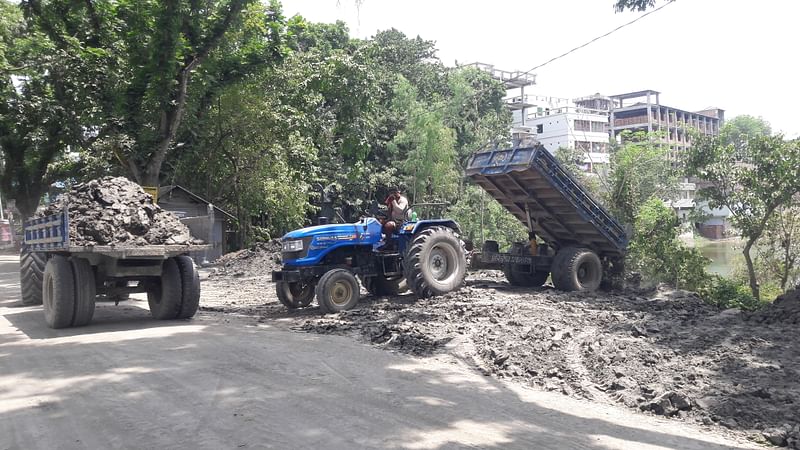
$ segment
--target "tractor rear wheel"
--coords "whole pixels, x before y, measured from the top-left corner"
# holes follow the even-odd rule
[[[44,253],[34,252],[30,251],[26,246],[23,246],[20,255],[20,271],[21,293],[21,300],[23,305],[39,305],[43,303],[42,290],[43,276],[46,263],[46,258]]]
[[[444,294],[459,289],[463,286],[466,273],[467,262],[463,243],[453,229],[439,226],[424,229],[416,235],[410,243],[403,262],[404,266],[404,272],[409,288],[421,299]]]
[[[568,247],[560,250],[557,254],[553,261],[552,274],[553,283],[556,289],[567,291],[593,291],[597,290],[601,283],[603,276],[603,269],[602,264],[598,256],[592,251],[585,248]]]
[[[295,309],[308,306],[313,301],[315,294],[315,284],[312,282],[292,282],[278,281],[276,284],[276,293],[279,300],[283,305],[290,309]]]
[[[349,271],[345,269],[334,269],[325,273],[320,279],[316,287],[317,302],[324,313],[333,313],[351,309],[357,305],[360,299],[359,285],[355,276]]]

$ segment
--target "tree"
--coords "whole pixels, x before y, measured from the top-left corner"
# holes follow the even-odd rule
[[[455,169],[455,133],[444,124],[442,113],[420,103],[417,99],[417,91],[403,76],[398,76],[399,80],[396,89],[392,107],[405,117],[406,125],[395,137],[390,146],[396,155],[405,155],[402,166],[408,178],[409,190],[412,196],[412,201],[453,199],[457,191],[459,176]]]
[[[614,146],[611,151],[609,176],[605,183],[607,191],[605,195],[606,204],[614,215],[625,223],[633,224],[637,216],[639,207],[654,196],[667,201],[674,196],[677,184],[677,179],[666,153],[667,148],[659,144],[657,136],[641,132],[625,133],[622,138],[623,144]]]
[[[685,247],[678,239],[677,230],[677,216],[659,197],[652,197],[641,205],[636,216],[633,236],[628,251],[628,268],[638,271],[648,280],[667,283],[689,290],[698,290],[710,279],[704,268],[710,261],[701,255],[697,249]]]
[[[785,141],[783,136],[753,136],[746,140],[745,150],[750,162],[741,162],[736,145],[725,141],[723,132],[721,137],[698,136],[689,151],[687,159],[687,174],[708,182],[709,186],[701,188],[698,193],[700,197],[707,199],[712,208],[727,207],[731,212],[731,221],[746,240],[743,252],[747,266],[750,288],[754,299],[760,300],[759,285],[750,251],[762,236],[770,220],[779,209],[789,204],[793,196],[800,192],[800,144],[796,141]]]
[[[780,207],[768,222],[764,232],[763,242],[757,248],[760,265],[769,277],[777,281],[782,292],[786,292],[787,286],[791,287],[800,282],[800,270],[798,270],[798,258],[800,258],[800,200],[795,196],[791,203]]]
[[[157,2],[145,0],[122,2],[107,0],[87,2],[68,2],[61,0],[28,0],[22,2],[32,28],[45,34],[54,44],[54,51],[72,58],[91,59],[90,70],[63,74],[77,85],[82,85],[82,94],[95,98],[98,110],[94,114],[96,133],[101,136],[114,136],[118,139],[117,157],[126,162],[127,168],[141,184],[153,186],[158,185],[162,165],[170,152],[176,149],[175,140],[185,113],[190,94],[203,96],[201,87],[216,88],[246,72],[247,68],[281,56],[281,20],[279,5],[275,1],[267,8],[260,5],[252,6],[264,10],[251,24],[259,39],[251,39],[237,52],[233,60],[226,60],[227,52],[217,56],[216,72],[204,72],[205,83],[198,87],[192,82],[194,75],[217,52],[227,33],[241,25],[241,14],[254,0],[220,0],[203,2],[174,0]]]
[[[92,57],[78,58],[56,51],[52,42],[45,36],[31,29],[24,20],[19,6],[0,0],[0,103],[0,147],[3,162],[0,174],[0,188],[8,198],[13,198],[20,213],[25,218],[33,214],[43,194],[54,179],[49,171],[50,165],[69,145],[75,147],[88,144],[93,139],[85,133],[85,128],[90,122],[90,115],[85,113],[93,105],[81,86],[67,76],[75,71],[90,71]]]
[[[618,13],[623,12],[627,10],[634,11],[644,11],[655,6],[658,0],[618,0],[614,6],[616,12]],[[675,1],[673,0],[665,0],[668,2]]]
[[[726,122],[721,132],[722,139],[727,144],[733,145],[736,149],[737,155],[742,161],[748,159],[748,155],[746,154],[747,142],[750,138],[758,136],[768,136],[772,134],[771,127],[767,121],[760,117],[757,118],[749,115],[740,115]]]

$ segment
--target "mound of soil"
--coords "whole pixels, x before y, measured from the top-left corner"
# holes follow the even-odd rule
[[[75,185],[69,192],[59,195],[55,202],[43,210],[44,215],[55,214],[68,208],[70,239],[73,245],[87,246],[98,245],[133,246],[156,245],[184,245],[203,242],[193,238],[188,228],[172,213],[163,209],[153,202],[152,197],[144,192],[139,185],[123,177],[105,177]]]
[[[270,275],[272,270],[278,270],[281,265],[281,251],[282,245],[279,239],[275,239],[268,242],[263,242],[257,243],[246,249],[226,254],[219,258],[216,262],[218,267],[212,277],[232,276],[233,277],[254,277],[266,275]]]
[[[749,315],[748,319],[757,323],[770,324],[780,323],[791,324],[800,324],[800,289],[793,289],[776,298],[774,302],[764,308]]]

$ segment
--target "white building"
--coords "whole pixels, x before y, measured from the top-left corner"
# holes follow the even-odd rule
[[[609,161],[608,153],[609,139],[608,129],[609,119],[609,110],[594,109],[581,106],[570,100],[561,98],[537,96],[530,96],[517,100],[517,103],[526,104],[527,108],[513,111],[513,133],[516,138],[521,138],[527,135],[534,137],[553,154],[560,147],[579,150],[585,153],[584,161],[586,170],[592,170],[596,164],[607,165]],[[511,98],[510,103],[517,99]]]

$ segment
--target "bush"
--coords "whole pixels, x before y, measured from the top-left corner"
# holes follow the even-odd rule
[[[694,248],[688,248],[679,241],[677,235],[677,218],[672,210],[659,199],[654,197],[641,206],[634,227],[634,234],[629,247],[627,267],[641,273],[645,281],[666,283],[687,290],[697,291],[709,284],[710,278],[705,268],[710,261]]]
[[[713,276],[709,284],[698,292],[706,302],[724,309],[735,308],[751,311],[759,309],[766,304],[755,299],[752,295],[749,286],[744,283],[730,279],[718,276]]]

